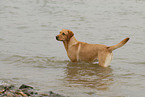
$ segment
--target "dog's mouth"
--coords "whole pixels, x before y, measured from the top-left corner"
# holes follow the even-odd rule
[[[60,40],[58,35],[57,37],[56,35],[56,40],[60,41],[64,41],[62,40]]]

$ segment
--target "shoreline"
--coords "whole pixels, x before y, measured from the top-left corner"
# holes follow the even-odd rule
[[[0,85],[0,97],[67,97],[62,95],[52,92],[54,91],[48,91],[48,93],[38,93],[37,90],[35,90],[32,86],[23,84],[19,87],[15,87],[14,85]]]

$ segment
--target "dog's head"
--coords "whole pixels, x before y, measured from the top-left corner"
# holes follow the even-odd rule
[[[69,41],[70,39],[74,34],[72,31],[66,29],[62,29],[64,30],[60,31],[60,34],[56,36],[56,40],[61,41]]]

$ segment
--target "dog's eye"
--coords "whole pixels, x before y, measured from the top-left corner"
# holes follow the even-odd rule
[[[65,35],[65,33],[62,33],[62,35]]]

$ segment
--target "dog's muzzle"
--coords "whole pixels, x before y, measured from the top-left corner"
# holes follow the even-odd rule
[[[59,40],[58,38],[60,37],[58,36],[56,36],[56,40]]]

